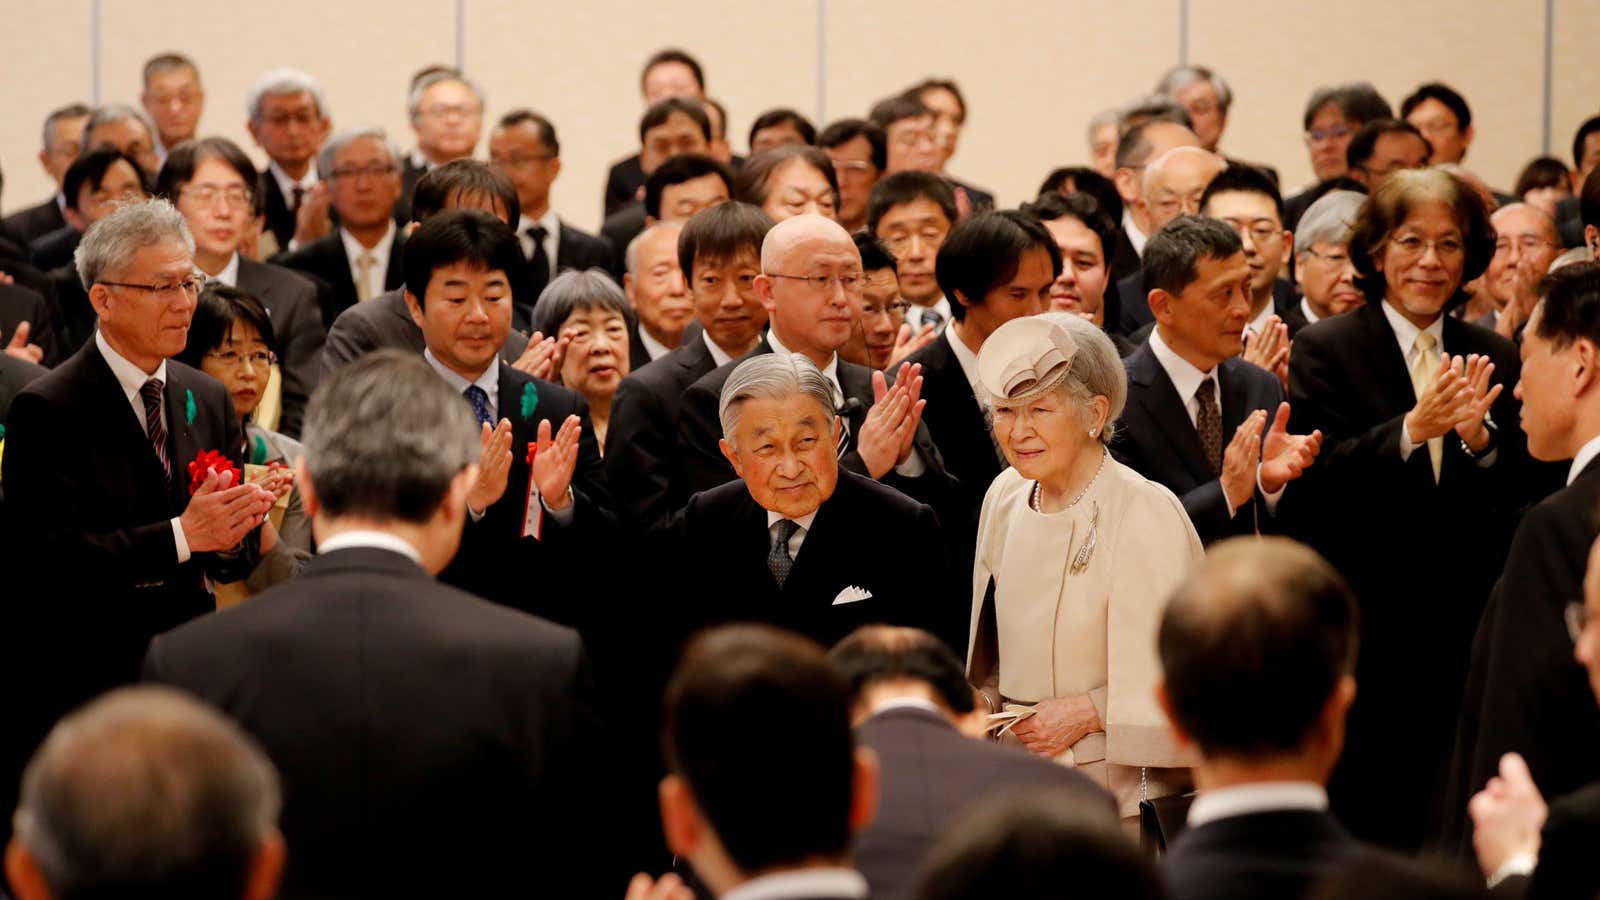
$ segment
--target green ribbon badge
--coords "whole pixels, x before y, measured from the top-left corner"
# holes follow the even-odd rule
[[[269,449],[262,435],[256,434],[253,440],[251,464],[264,465],[268,462],[270,454]]]
[[[197,409],[194,396],[192,390],[186,390],[185,407],[186,423],[191,425],[194,423],[197,413]]]
[[[523,390],[520,403],[520,410],[522,418],[526,421],[530,419],[536,409],[539,399],[536,385],[532,383],[527,383]]]

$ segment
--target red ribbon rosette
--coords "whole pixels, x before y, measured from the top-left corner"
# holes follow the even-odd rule
[[[216,450],[201,451],[193,462],[189,463],[187,468],[190,478],[189,493],[192,497],[205,481],[209,470],[214,470],[220,475],[231,471],[234,477],[231,483],[235,485],[242,483],[240,473],[230,458]]]

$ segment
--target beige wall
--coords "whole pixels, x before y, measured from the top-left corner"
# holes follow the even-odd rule
[[[828,119],[862,114],[873,101],[926,74],[954,77],[967,93],[972,114],[951,174],[993,191],[1006,206],[1027,199],[1052,166],[1085,162],[1084,124],[1093,113],[1147,90],[1179,53],[1179,0],[1124,0],[1114,3],[924,0],[828,0],[823,26],[826,73],[819,73],[818,1],[760,4],[690,0],[668,5],[611,0],[564,4],[503,0],[465,0],[461,41],[467,69],[487,89],[489,120],[514,106],[530,106],[552,117],[561,135],[564,171],[554,191],[557,210],[582,228],[597,227],[604,176],[611,163],[637,149],[638,65],[655,47],[682,44],[703,59],[711,92],[730,108],[730,135],[738,151],[756,113],[783,104],[815,117],[820,94]],[[1300,132],[1302,105],[1317,84],[1369,78],[1394,104],[1418,82],[1438,77],[1459,87],[1472,103],[1479,133],[1467,163],[1502,189],[1541,147],[1545,0],[1348,0],[1340,4],[1293,2],[1264,8],[1231,0],[1189,0],[1188,58],[1224,72],[1238,96],[1223,147],[1230,155],[1275,164],[1291,188],[1310,178]],[[202,132],[227,135],[254,151],[244,127],[244,93],[260,72],[274,66],[302,67],[325,80],[336,127],[378,123],[409,149],[403,94],[410,73],[422,64],[455,60],[457,11],[453,0],[342,0],[102,0],[101,100],[137,100],[140,63],[151,52],[176,48],[198,59],[208,93]],[[12,29],[0,60],[13,127],[0,136],[6,211],[35,202],[51,190],[35,159],[41,117],[53,106],[91,96],[92,86],[91,0],[39,4],[0,0]],[[1600,0],[1555,0],[1551,150],[1565,159],[1575,125],[1600,110],[1600,67],[1593,64],[1593,35],[1600,32]]]

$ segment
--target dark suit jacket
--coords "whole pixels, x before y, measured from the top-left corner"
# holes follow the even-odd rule
[[[691,493],[676,430],[684,390],[717,367],[704,339],[688,341],[658,361],[636,367],[620,384],[614,397],[606,441],[605,461],[608,481],[624,528],[641,534],[660,529],[687,502]]]
[[[1472,662],[1464,694],[1449,783],[1442,812],[1444,831],[1464,857],[1472,858],[1472,822],[1466,814],[1467,801],[1497,773],[1501,755],[1513,751],[1521,753],[1543,795],[1556,798],[1600,779],[1600,713],[1583,667],[1574,660],[1564,615],[1566,605],[1581,598],[1589,548],[1600,535],[1600,462],[1590,462],[1572,483],[1528,510],[1517,529],[1503,573],[1492,592],[1473,645]]]
[[[0,354],[0,427],[3,427],[7,419],[7,413],[12,401],[25,386],[47,372],[46,368],[6,354]],[[5,434],[0,431],[0,438]]]
[[[1228,537],[1272,530],[1268,511],[1258,491],[1250,503],[1231,513],[1219,476],[1212,471],[1199,434],[1189,418],[1185,403],[1147,342],[1124,361],[1128,374],[1128,396],[1112,449],[1118,460],[1177,494],[1202,541],[1208,544]],[[1227,446],[1235,431],[1254,410],[1265,409],[1272,417],[1285,396],[1281,384],[1274,375],[1236,356],[1222,362],[1215,371],[1222,397],[1221,411],[1223,447]]]
[[[325,328],[330,328],[344,310],[358,304],[358,298],[350,267],[351,262],[345,250],[340,231],[336,230],[330,234],[302,246],[293,251],[280,254],[272,259],[273,263],[312,275],[326,285],[320,300]],[[405,240],[404,230],[397,230],[389,254],[383,285],[386,292],[402,287],[404,278],[402,265]]]
[[[1141,263],[1139,252],[1135,249],[1124,228],[1119,224],[1116,241],[1110,259],[1110,276],[1113,283],[1119,283],[1130,274],[1139,272]],[[1123,293],[1122,298],[1124,307],[1128,300],[1127,295]],[[1108,318],[1108,325],[1116,325],[1121,322],[1111,322]]]
[[[42,235],[30,243],[29,247],[32,262],[38,269],[46,271],[72,263],[75,251],[81,239],[81,233],[69,225],[60,228]]]
[[[41,203],[23,209],[4,217],[3,224],[14,236],[25,243],[30,243],[47,234],[67,226],[66,221],[57,202],[55,195]]]
[[[856,837],[853,860],[868,880],[875,900],[909,899],[916,875],[932,846],[974,803],[1008,792],[1057,792],[1065,803],[1089,807],[1109,825],[1116,823],[1115,805],[1109,793],[1072,769],[1033,756],[1020,749],[963,736],[942,714],[919,708],[891,708],[867,718],[856,728],[857,745],[873,749],[880,762],[879,806],[872,823]]]
[[[586,613],[608,614],[590,585],[594,572],[590,565],[603,565],[601,555],[610,552],[616,524],[603,465],[585,400],[575,392],[500,363],[497,414],[513,424],[513,459],[506,490],[480,520],[466,522],[460,548],[449,566],[439,576],[441,581],[493,601],[574,627],[587,627]],[[521,536],[531,472],[526,453],[541,419],[549,419],[554,433],[568,415],[578,415],[582,421],[579,455],[572,483],[574,499],[571,522],[559,526],[546,511],[540,540]],[[525,394],[535,402],[528,415],[522,414]]]
[[[378,349],[395,348],[421,354],[426,345],[422,332],[412,319],[405,298],[403,288],[396,288],[348,308],[340,314],[329,331],[322,349],[319,377]],[[515,362],[526,351],[528,337],[514,330],[509,332],[499,357],[507,363]]]
[[[1305,315],[1300,303],[1296,302],[1287,310],[1283,314],[1282,318],[1288,329],[1291,339],[1297,336],[1301,330],[1310,324]]]
[[[643,172],[639,155],[635,154],[614,164],[609,171],[604,196],[603,217],[608,217],[640,197],[639,191],[645,184],[646,176]]]
[[[969,201],[970,212],[976,212],[994,209],[994,196],[990,192],[947,176],[946,179],[953,188],[965,191]]]
[[[1253,900],[1293,900],[1309,896],[1312,889],[1358,851],[1358,846],[1329,812],[1307,810],[1274,810],[1227,817],[1182,830],[1163,863],[1169,892],[1174,900]]]
[[[296,230],[296,215],[289,205],[288,199],[284,196],[277,179],[265,168],[261,174],[262,189],[264,193],[264,201],[266,230],[273,234],[280,248],[288,248]]]
[[[407,154],[402,162],[401,177],[401,190],[393,211],[393,216],[397,225],[403,227],[411,222],[413,197],[418,180],[429,170],[428,166],[417,166],[414,161],[413,154]]]
[[[1542,830],[1537,866],[1531,876],[1516,876],[1505,879],[1495,890],[1492,896],[1533,900],[1562,900],[1600,895],[1600,872],[1594,865],[1594,848],[1600,841],[1600,784],[1592,784],[1569,795],[1550,799],[1548,818]]]
[[[612,247],[612,262],[610,267],[614,277],[620,281],[626,270],[625,259],[627,247],[632,240],[645,229],[647,218],[642,200],[621,207],[614,213],[607,216],[602,225],[600,234]]]
[[[308,398],[320,377],[321,353],[326,335],[315,284],[298,273],[278,266],[240,257],[237,288],[259,299],[268,311],[277,343],[282,380],[282,411],[278,431],[290,437],[298,437]]]
[[[1444,439],[1441,480],[1435,483],[1426,446],[1418,446],[1404,462],[1398,454],[1403,418],[1416,402],[1405,358],[1379,302],[1311,325],[1299,334],[1290,362],[1290,393],[1296,432],[1323,431],[1324,441],[1317,461],[1298,482],[1279,510],[1292,535],[1315,548],[1345,576],[1363,605],[1357,679],[1363,687],[1351,713],[1346,748],[1329,790],[1335,814],[1359,838],[1406,850],[1418,844],[1449,758],[1472,639],[1490,589],[1501,570],[1517,513],[1546,480],[1529,463],[1519,422],[1520,405],[1507,389],[1490,410],[1499,427],[1498,447],[1491,466],[1472,461],[1452,434]],[[1443,320],[1443,354],[1488,354],[1495,364],[1494,381],[1510,386],[1521,376],[1516,347],[1496,334],[1447,316]]]
[[[38,345],[43,352],[42,363],[47,367],[57,365],[67,354],[62,352],[52,304],[39,292],[13,284],[0,283],[0,347],[4,347],[12,338],[19,324],[25,320],[30,326],[29,343]]]
[[[375,548],[348,548],[314,559],[300,576],[239,607],[201,619],[151,641],[144,663],[145,680],[180,686],[223,711],[258,740],[281,774],[284,790],[281,830],[294,848],[281,896],[489,895],[535,876],[542,890],[551,877],[574,893],[548,886],[557,895],[575,895],[584,873],[574,857],[593,836],[583,829],[584,756],[592,738],[586,666],[580,638],[568,629],[487,603],[436,582],[405,556]]]
[[[568,271],[581,271],[593,268],[599,268],[610,271],[616,254],[607,240],[577,228],[565,220],[560,220],[557,244],[557,253],[551,276]],[[538,285],[538,290],[542,292],[544,285]]]
[[[1578,197],[1570,196],[1557,200],[1556,215],[1558,231],[1562,244],[1567,248],[1584,246],[1585,242],[1584,235],[1585,229]]]
[[[948,577],[940,554],[928,550],[940,545],[939,521],[933,510],[890,488],[841,468],[834,494],[821,505],[781,590],[766,563],[771,544],[766,510],[755,503],[743,481],[734,481],[691,497],[677,525],[679,571],[694,573],[695,584],[674,616],[690,629],[737,621],[755,621],[791,628],[829,647],[862,625],[877,623],[921,627],[946,636],[957,605],[965,615],[969,591]],[[853,585],[872,593],[870,598],[834,605],[842,592]]]
[[[905,360],[922,366],[923,387],[922,396],[928,401],[922,417],[949,470],[981,502],[983,494],[1007,464],[997,451],[985,413],[978,401],[948,339],[943,335]]]
[[[51,292],[53,329],[62,359],[75,353],[92,339],[97,323],[97,315],[92,306],[75,265],[68,263],[49,272],[47,276]]]

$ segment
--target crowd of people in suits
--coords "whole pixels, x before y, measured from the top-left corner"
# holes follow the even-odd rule
[[[264,168],[232,140],[200,134],[205,95],[193,61],[165,53],[145,65],[143,107],[63,105],[46,119],[41,159],[59,194],[0,221],[0,549],[13,641],[0,659],[0,828],[8,837],[0,895],[21,898],[468,895],[751,900],[1026,897],[1595,897],[1600,871],[1584,859],[1600,808],[1600,115],[1576,132],[1572,165],[1541,156],[1504,195],[1462,166],[1474,134],[1468,103],[1444,83],[1425,83],[1395,108],[1364,82],[1317,90],[1302,121],[1315,183],[1286,196],[1275,169],[1220,152],[1233,94],[1217,72],[1189,65],[1088,127],[1091,165],[1058,168],[1015,210],[946,173],[967,116],[959,86],[932,78],[822,129],[787,107],[759,115],[738,158],[699,62],[682,50],[662,50],[642,68],[638,153],[611,167],[596,235],[552,212],[562,150],[552,121],[521,107],[494,122],[481,160],[484,95],[465,73],[437,65],[416,73],[406,94],[416,147],[405,154],[378,128],[335,129],[320,83],[299,70],[265,72],[245,102]]]

